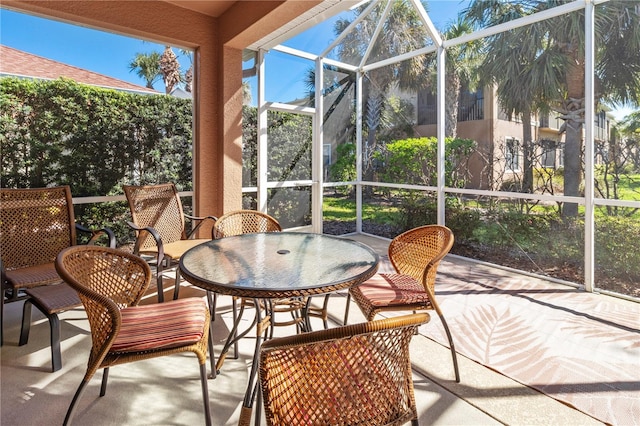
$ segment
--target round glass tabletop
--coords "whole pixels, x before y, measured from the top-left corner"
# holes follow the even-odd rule
[[[288,232],[246,234],[214,240],[192,248],[181,257],[180,268],[182,276],[193,285],[219,293],[237,296],[263,298],[303,296],[326,293],[355,285],[371,277],[377,271],[379,259],[378,255],[369,247],[353,240],[321,234]]]

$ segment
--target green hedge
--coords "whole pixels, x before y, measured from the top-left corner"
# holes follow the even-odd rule
[[[192,101],[164,95],[143,95],[88,86],[66,79],[48,81],[2,78],[0,82],[0,142],[2,146],[1,164],[2,172],[0,184],[4,187],[37,187],[70,184],[74,197],[118,194],[122,184],[132,183],[139,184],[173,181],[183,190],[190,190],[192,183]]]
[[[10,188],[30,188],[63,185],[70,185],[73,197],[114,195],[122,194],[122,184],[144,184],[174,182],[180,190],[192,190],[192,101],[163,95],[145,95],[87,86],[68,79],[45,81],[10,78],[0,78],[0,165],[1,169],[0,186]],[[125,222],[130,216],[126,202],[75,205],[76,221],[87,226],[109,226],[116,232],[120,244],[125,244],[133,237]],[[190,209],[188,199],[185,208]]]

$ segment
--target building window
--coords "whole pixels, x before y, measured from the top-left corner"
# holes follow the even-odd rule
[[[483,105],[484,98],[482,88],[475,91],[463,90],[460,91],[457,118],[458,122],[478,120],[482,120],[484,118]]]
[[[509,171],[518,171],[520,168],[520,143],[518,139],[508,137],[506,140],[505,149],[505,153],[506,169]]]
[[[555,168],[556,162],[556,141],[550,140],[541,140],[542,156],[541,161],[543,167],[548,168]]]
[[[563,167],[564,165],[564,144],[563,142],[559,142],[557,146],[557,152],[558,150],[557,157],[558,161],[557,163],[557,167]]]
[[[437,124],[437,115],[436,96],[429,89],[418,91],[418,112],[418,124],[422,125]]]
[[[323,171],[324,181],[328,180],[329,176],[329,170],[332,163],[332,145],[330,144],[323,144]]]
[[[463,88],[460,92],[457,115],[458,122],[484,119],[484,114],[483,105],[484,99],[483,90],[479,89],[472,92]],[[429,90],[431,89],[426,89],[418,92],[417,110],[418,114],[418,125],[437,124],[437,112],[436,95]]]
[[[607,120],[605,111],[601,111],[596,114],[595,119],[595,126],[598,128],[602,129],[606,129],[606,120]]]

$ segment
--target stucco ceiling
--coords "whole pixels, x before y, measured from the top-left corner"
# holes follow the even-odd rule
[[[246,47],[251,50],[269,49],[276,45],[333,16],[353,6],[362,2],[361,0],[325,0],[320,3],[303,14],[284,24],[275,31],[267,35]],[[187,0],[164,0],[174,5],[214,17],[220,17],[230,8],[236,3],[243,0],[227,0],[193,1]]]
[[[173,5],[192,10],[213,17],[219,17],[234,4],[238,1],[232,0],[196,1],[184,0],[164,0]]]

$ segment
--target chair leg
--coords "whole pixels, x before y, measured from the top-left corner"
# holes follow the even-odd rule
[[[238,328],[234,329],[234,341],[235,339],[234,346],[234,359],[237,359],[239,355],[237,335],[237,329]],[[238,313],[237,310],[237,300],[239,300],[235,297],[232,297],[232,304],[233,314],[234,318],[236,318]]]
[[[60,335],[60,323],[58,315],[55,313],[47,313],[45,307],[41,305],[37,299],[26,299],[23,308],[23,312],[21,329],[19,341],[19,346],[27,344],[30,332],[32,306],[35,305],[48,319],[50,327],[50,344],[51,350],[52,372],[60,370],[62,366]]]
[[[64,421],[63,425],[66,426],[71,424],[72,417],[75,413],[76,407],[78,401],[82,395],[90,378],[84,378],[80,384],[67,411]]]
[[[209,291],[206,292],[210,315],[211,320],[209,330],[209,336],[208,345],[210,357],[210,362],[212,371],[211,378],[215,379],[217,374],[216,373],[216,365],[214,348],[213,341],[213,324],[215,320],[215,314],[217,302],[217,293]]]
[[[60,336],[60,323],[59,318],[57,314],[52,314],[48,317],[50,325],[50,339],[51,345],[52,367],[52,373],[62,368]]]
[[[108,367],[103,369],[103,374],[100,391],[100,397],[103,397],[106,393],[107,382],[108,380],[109,369]]]
[[[436,310],[445,330],[449,343],[452,356],[456,382],[460,383],[459,366],[458,368],[457,356],[451,333],[450,332],[448,325],[438,306],[436,305]]]
[[[329,328],[328,321],[328,305],[330,298],[330,294],[327,294],[324,301],[322,311],[322,317],[324,329],[326,330]]]
[[[4,335],[3,330],[4,326],[3,328],[4,320],[3,322],[4,314],[4,305],[5,291],[3,283],[4,281],[4,277],[2,277],[0,283],[0,317],[0,346],[3,346],[3,337]]]
[[[19,346],[23,346],[23,345],[27,344],[30,332],[31,316],[32,307],[32,303],[31,299],[27,299],[24,303],[23,308],[22,320],[20,336],[19,341]]]
[[[200,366],[201,385],[202,387],[203,398],[205,413],[205,422],[207,426],[211,426],[211,414],[209,398],[208,387],[207,372],[206,363],[202,363]],[[215,373],[215,367],[214,369],[214,375]]]
[[[212,379],[215,379],[217,375],[216,368],[216,364],[214,348],[213,343],[213,329],[212,324],[210,324],[209,331],[208,348],[210,356],[210,362],[212,371],[211,376]]]
[[[162,276],[164,259],[160,259],[158,257],[156,264],[157,292],[158,302],[163,304],[164,300],[163,276],[163,274]]]
[[[3,334],[4,326],[4,311],[5,297],[7,290],[11,290],[10,291],[11,296],[6,298],[10,302],[19,300],[18,297],[19,293],[18,289],[11,289],[8,287],[4,287],[2,283],[5,281],[4,274],[2,274],[2,278],[0,278],[0,285],[2,290],[0,293],[1,298],[0,299],[0,346],[3,346],[3,342],[4,332]]]
[[[180,271],[179,267],[174,268],[176,269],[176,275],[174,289],[174,293],[173,300],[177,300],[179,298],[180,282],[181,280],[180,275]]]
[[[344,318],[343,325],[347,325],[348,319],[349,310],[351,297],[350,291],[347,295],[347,298],[345,312]]]

